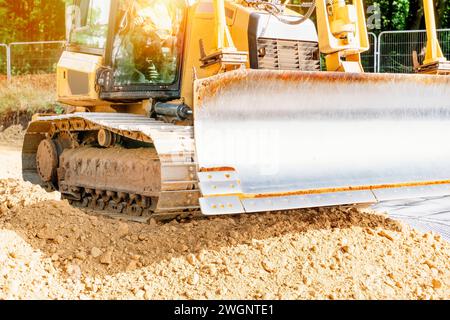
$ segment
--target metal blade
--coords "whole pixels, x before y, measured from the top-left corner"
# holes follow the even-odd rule
[[[235,171],[240,181],[239,199],[271,197],[279,197],[367,190],[383,190],[378,192],[383,198],[402,197],[409,192],[389,192],[389,189],[445,184],[450,182],[450,149],[446,146],[450,138],[450,78],[425,75],[358,74],[315,72],[248,70],[239,70],[197,81],[195,85],[196,103],[194,107],[196,147],[200,171]],[[344,197],[340,193],[338,204],[360,202],[365,202],[368,197]],[[270,210],[275,207],[268,205],[258,205],[258,211]],[[319,206],[321,201],[312,201],[310,206]],[[213,190],[203,196],[214,196]],[[227,194],[222,187],[221,196]],[[437,189],[450,191],[449,187]],[[417,195],[417,189],[409,194]],[[328,199],[322,203],[332,204]]]

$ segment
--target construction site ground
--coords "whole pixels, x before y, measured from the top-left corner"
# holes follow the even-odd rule
[[[152,220],[147,224],[115,220],[71,207],[67,201],[61,201],[58,193],[47,193],[39,187],[21,180],[20,167],[21,130],[15,126],[0,134],[0,299],[309,299],[450,299],[450,244],[448,240],[448,207],[444,205],[448,198],[385,203],[375,206],[377,213],[370,207],[338,207],[247,215],[214,217],[191,221],[162,223]],[[435,232],[421,233],[429,228],[430,222]],[[440,227],[435,228],[437,219]]]

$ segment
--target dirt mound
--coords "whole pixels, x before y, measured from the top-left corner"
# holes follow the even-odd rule
[[[19,180],[13,179],[0,179],[0,213],[4,213],[8,211],[8,209],[13,209],[25,207],[32,204],[47,200],[54,200],[59,199],[59,194],[55,192],[53,193],[48,193],[39,186],[34,185],[29,182],[24,182]]]
[[[0,260],[3,274],[8,274],[8,279],[20,279],[10,285],[0,276],[0,297],[29,297],[33,281],[37,283],[50,277],[56,286],[35,293],[42,298],[158,298],[214,298],[337,299],[448,298],[450,294],[450,245],[436,235],[420,233],[382,215],[365,213],[355,208],[340,207],[228,217],[209,218],[196,221],[141,224],[114,220],[100,216],[93,216],[72,207],[65,201],[57,201],[57,194],[48,194],[38,187],[14,180],[0,180],[0,201],[3,205],[0,216],[0,237],[3,237]],[[36,257],[34,267],[27,267],[25,256]],[[20,252],[10,255],[10,248]]]
[[[17,146],[22,145],[22,143],[24,139],[26,131],[23,127],[22,125],[14,125],[10,126],[5,129],[1,126],[0,127],[0,144],[5,144]]]
[[[64,286],[65,280],[59,279],[58,274],[52,264],[51,260],[42,256],[42,252],[33,248],[16,234],[12,231],[0,229],[0,299],[48,299],[77,298],[71,293],[71,289],[68,285]]]

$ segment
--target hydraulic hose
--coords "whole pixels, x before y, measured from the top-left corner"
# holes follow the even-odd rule
[[[311,5],[305,15],[301,17],[297,20],[292,21],[284,18],[280,16],[282,12],[278,6],[272,3],[264,1],[258,0],[244,0],[249,6],[253,6],[264,10],[275,17],[283,23],[290,25],[298,25],[303,23],[309,19],[312,15],[315,9],[316,5],[316,0],[312,0]]]
[[[280,21],[286,24],[291,25],[298,25],[303,23],[309,19],[312,15],[315,9],[316,5],[316,0],[312,0],[311,5],[308,10],[304,16],[297,20],[291,21],[283,18],[278,15],[275,15],[276,18]]]

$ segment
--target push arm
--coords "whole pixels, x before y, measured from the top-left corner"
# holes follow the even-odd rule
[[[434,0],[423,0],[424,7],[424,11],[426,26],[427,37],[426,54],[422,66],[419,62],[418,56],[416,51],[413,52],[413,61],[414,69],[417,73],[434,74],[439,74],[450,75],[450,63],[444,56],[438,40],[436,26],[434,10]]]
[[[319,37],[319,45],[321,52],[326,55],[326,66],[328,71],[363,72],[360,56],[360,53],[369,50],[369,44],[363,4],[362,0],[352,0],[351,4],[347,4],[345,0],[316,0],[316,5],[317,25]]]

